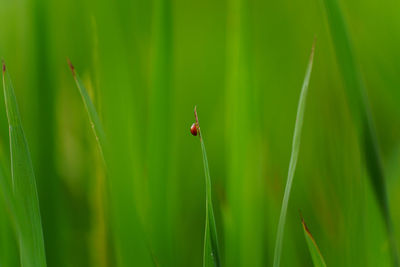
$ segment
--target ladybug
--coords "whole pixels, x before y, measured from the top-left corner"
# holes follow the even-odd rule
[[[193,136],[197,136],[198,132],[196,123],[193,123],[190,129],[191,133]]]

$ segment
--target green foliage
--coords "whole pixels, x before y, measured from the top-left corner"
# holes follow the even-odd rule
[[[101,154],[104,161],[104,155],[103,148],[107,148],[106,137],[100,119],[98,115],[95,107],[84,85],[71,62],[68,59],[68,63],[73,75],[75,81],[78,88],[87,112],[89,117],[90,123],[98,145]]]
[[[333,41],[335,48],[337,60],[346,88],[347,95],[354,120],[359,126],[360,137],[364,151],[369,177],[373,186],[382,214],[383,214],[389,237],[393,262],[395,266],[399,266],[397,247],[394,235],[387,194],[385,177],[383,167],[382,158],[380,154],[375,127],[372,116],[369,101],[361,73],[355,59],[355,56],[353,52],[352,43],[348,33],[347,26],[342,14],[337,0],[324,0],[325,7]]]
[[[125,206],[129,203],[129,196],[118,193],[111,191],[110,193],[112,200],[112,204],[118,203],[123,205],[111,207],[114,217],[114,221],[113,222],[116,240],[115,241],[115,245],[119,250],[120,248],[118,262],[120,266],[124,266],[127,264],[134,264],[142,258],[142,261],[149,265],[152,261],[150,252],[146,246],[146,242],[143,231],[138,218],[134,207]],[[116,168],[112,159],[109,155],[110,152],[102,124],[90,97],[74,67],[68,59],[69,65],[80,93],[91,123],[92,128],[102,156],[108,170],[109,176],[107,179],[111,190],[116,190],[111,180],[115,172],[114,168]],[[125,220],[127,217],[122,215],[130,212],[131,220]],[[124,210],[120,208],[126,208]]]
[[[124,266],[197,267],[215,264],[216,232],[218,237],[220,267],[250,267],[270,266],[274,260],[275,247],[280,254],[280,266],[301,267],[312,263],[296,211],[301,208],[315,227],[311,229],[327,263],[332,266],[392,266],[400,236],[400,216],[396,204],[400,202],[400,129],[399,20],[400,1],[396,0],[379,1],[307,0],[275,1],[253,0],[204,1],[82,0],[0,0],[0,56],[6,58],[18,102],[20,116],[35,172],[47,266],[63,267],[97,267]],[[26,225],[34,225],[24,209],[34,204],[21,205],[14,196],[9,153],[9,127],[4,98],[0,94],[0,157],[0,267],[21,266],[21,255],[42,259],[39,242],[30,241]],[[311,38],[318,37],[317,48],[302,129],[300,150],[283,224],[278,225],[291,154],[295,116]],[[213,175],[210,183],[199,178],[203,171],[202,156],[197,143],[187,130],[193,121],[191,110],[196,103],[200,107],[201,125],[207,146],[208,166]],[[79,69],[76,79],[78,91],[65,62],[68,56]],[[29,181],[28,163],[14,173]],[[282,230],[281,248],[276,247],[278,226]],[[212,205],[207,190],[208,184],[212,184]],[[26,243],[21,242],[20,233],[25,233]]]
[[[208,161],[203,137],[201,133],[196,107],[195,106],[194,114],[195,112],[196,126],[197,129],[202,151],[204,168],[205,177],[206,195],[206,218],[205,222],[204,243],[204,249],[203,266],[208,267],[212,266],[216,267],[220,267],[220,257],[218,241],[217,234],[217,230],[214,213],[212,201],[212,188],[210,175]]]
[[[303,218],[302,219],[302,224],[306,241],[311,255],[311,257],[315,267],[326,267],[326,264],[324,259],[316,243]]]
[[[150,71],[151,79],[149,87],[149,103],[153,108],[149,110],[148,125],[149,129],[148,134],[147,156],[148,162],[149,212],[149,222],[148,229],[152,246],[159,260],[161,265],[173,265],[171,254],[173,250],[173,235],[171,226],[173,223],[172,213],[176,204],[173,196],[171,182],[173,178],[170,173],[172,159],[171,148],[171,135],[170,131],[162,131],[171,127],[171,99],[173,91],[172,76],[173,57],[172,42],[172,3],[168,0],[154,0],[154,6],[152,20]]]
[[[313,64],[315,45],[315,40],[314,42],[311,54],[307,68],[301,92],[297,111],[296,120],[293,138],[291,156],[290,160],[287,180],[279,219],[276,242],[275,248],[274,261],[274,267],[280,266],[280,260],[282,251],[282,247],[286,217],[289,199],[294,176],[300,148],[301,134],[305,109],[309,83]]]
[[[38,196],[36,186],[36,182],[31,159],[30,153],[23,129],[16,99],[14,91],[8,71],[3,62],[3,89],[9,128],[10,146],[11,168],[12,179],[11,186],[13,194],[9,193],[10,186],[5,182],[6,178],[3,174],[1,178],[4,198],[15,221],[20,252],[21,265],[25,267],[45,267],[46,263],[45,252],[40,212]]]

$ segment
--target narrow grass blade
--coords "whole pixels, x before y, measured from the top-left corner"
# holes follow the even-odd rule
[[[305,76],[298,105],[297,114],[294,133],[292,145],[292,149],[288,173],[287,181],[284,194],[283,202],[281,207],[281,211],[279,221],[276,240],[274,256],[274,267],[278,267],[280,264],[281,253],[284,233],[284,229],[289,199],[294,175],[298,158],[299,151],[301,138],[301,133],[303,122],[304,113],[306,104],[306,100],[308,89],[310,77],[312,69],[314,55],[315,45],[315,41],[314,41],[311,54]]]
[[[12,180],[8,172],[6,176],[3,166],[3,161],[0,164],[0,210],[1,214],[0,223],[0,266],[5,266],[9,267],[16,266],[21,266],[20,261],[17,236],[15,233],[18,233],[20,228],[19,222],[26,219],[17,207],[15,203],[11,186],[10,181]]]
[[[218,267],[220,266],[220,259],[218,243],[217,232],[214,214],[212,200],[211,178],[210,177],[208,162],[206,151],[203,138],[200,129],[198,117],[196,108],[195,106],[194,114],[195,112],[196,126],[200,141],[202,150],[204,169],[205,174],[206,194],[206,217],[205,228],[204,251],[203,266],[207,267],[211,266]]]
[[[322,255],[316,243],[303,218],[302,216],[301,219],[306,241],[315,267],[326,267],[326,264]]]
[[[342,14],[339,4],[337,0],[323,0],[332,37],[336,53],[338,64],[344,81],[353,118],[360,128],[360,135],[363,142],[363,147],[370,179],[382,213],[384,218],[389,238],[393,263],[395,266],[399,266],[399,260],[390,212],[382,161],[377,140],[375,128],[371,114],[371,110],[366,91],[362,78],[353,53],[352,43],[348,33],[347,26]]]
[[[0,194],[2,198],[4,205],[9,213],[11,221],[13,222],[15,229],[19,229],[19,222],[20,218],[18,215],[19,211],[18,210],[14,199],[12,185],[11,187],[10,181],[11,181],[10,177],[5,174],[2,162],[1,164],[0,162]]]
[[[116,178],[118,175],[119,164],[113,156],[106,137],[103,126],[92,101],[85,87],[71,62],[68,59],[68,63],[73,75],[80,93],[89,117],[90,122],[105,165],[108,177],[107,182],[111,200],[112,218],[116,250],[118,254],[117,257],[118,266],[127,266],[140,262],[146,266],[156,265],[154,260],[155,256],[151,253],[151,249],[145,246],[147,242],[136,209],[132,193],[131,188],[117,184]]]
[[[3,69],[3,85],[6,109],[9,127],[11,166],[12,180],[12,186],[15,203],[15,210],[17,210],[18,228],[18,240],[20,248],[21,265],[25,267],[29,266],[38,267],[42,267],[46,266],[46,261],[41,220],[38,197],[35,178],[30,154],[28,146],[22,126],[17,103],[13,87],[9,75],[3,62],[2,71]]]
[[[0,212],[4,212],[4,214],[9,216],[2,216],[0,223],[0,232],[1,230],[0,242],[4,242],[0,246],[1,251],[0,254],[0,266],[20,266],[18,245],[15,233],[18,233],[19,226],[19,222],[25,219],[21,213],[21,210],[17,208],[14,198],[11,183],[11,174],[7,167],[9,163],[4,154],[2,149],[0,149],[0,201],[2,205],[0,205]]]
[[[90,123],[98,145],[99,149],[104,161],[105,161],[104,156],[103,148],[107,147],[105,135],[101,122],[94,105],[90,98],[88,93],[79,76],[76,72],[74,67],[68,58],[68,63],[73,75],[75,81],[78,88],[84,104],[89,117]]]

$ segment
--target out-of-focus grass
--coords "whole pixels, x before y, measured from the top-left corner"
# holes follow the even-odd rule
[[[148,120],[149,128],[147,133],[148,137],[147,163],[149,198],[149,218],[148,222],[151,239],[151,243],[155,253],[159,259],[160,265],[173,265],[173,235],[171,229],[173,223],[172,216],[174,208],[171,204],[175,198],[174,194],[171,194],[173,186],[173,178],[171,174],[171,164],[173,156],[171,148],[171,132],[169,129],[172,125],[173,118],[171,116],[172,112],[171,100],[173,91],[172,88],[172,73],[171,68],[173,63],[172,36],[172,3],[167,0],[156,0],[153,4],[153,18],[150,61],[151,77],[149,93],[149,103],[150,107]]]
[[[326,267],[326,264],[324,259],[320,251],[316,242],[308,228],[303,218],[301,218],[305,237],[311,256],[315,267]]]
[[[266,1],[210,1],[74,0],[68,1],[32,0],[12,1],[0,0],[0,55],[6,59],[11,70],[26,136],[30,146],[37,179],[48,264],[60,266],[115,266],[118,258],[126,256],[138,266],[153,265],[134,249],[120,250],[116,232],[126,231],[126,241],[135,235],[135,225],[141,223],[161,266],[201,266],[203,259],[205,201],[200,152],[187,128],[194,119],[190,111],[195,104],[201,107],[202,128],[207,129],[207,149],[213,181],[213,200],[223,266],[262,266],[272,262],[278,220],[287,172],[298,93],[298,83],[304,76],[304,63],[308,56],[309,42],[315,34],[318,39],[318,54],[312,76],[314,90],[310,90],[307,101],[307,118],[304,122],[300,160],[288,207],[283,248],[282,266],[310,266],[312,262],[298,219],[298,208],[303,211],[327,263],[333,266],[390,266],[390,253],[385,226],[371,186],[366,180],[367,174],[358,127],[354,122],[330,33],[324,8],[320,0]],[[396,11],[400,8],[399,1],[389,0],[383,5],[375,1],[347,1],[339,0],[368,93],[384,163],[394,227],[400,224],[400,214],[395,206],[399,188],[397,166],[400,135],[399,83],[398,65],[400,61],[398,29],[400,24]],[[66,56],[72,58],[101,119],[110,147],[110,155],[119,169],[112,176],[113,189],[108,185],[84,106],[65,63]],[[0,111],[0,150],[8,150],[8,119]],[[121,213],[120,220],[125,226],[123,230],[115,227],[113,205],[127,211],[138,211],[136,220],[129,212]],[[166,21],[160,15],[160,3],[168,3],[169,13]],[[0,240],[15,239],[7,226],[0,234]],[[7,216],[0,216],[1,226],[10,221]],[[399,230],[395,229],[396,240],[400,241]],[[4,103],[0,100],[0,110],[4,110]],[[164,167],[167,173],[158,175]],[[155,188],[151,184],[167,186]]]
[[[113,192],[114,187],[112,179],[115,172],[115,163],[110,157],[110,148],[104,132],[102,124],[92,101],[84,85],[71,62],[68,59],[68,63],[80,93],[89,117],[91,126],[97,142],[103,160],[106,165],[108,177],[106,177],[110,189],[111,201],[111,211],[114,218],[112,226],[114,226],[115,246],[118,249],[116,253],[118,255],[117,260],[119,266],[132,265],[139,261],[149,265],[150,262],[151,248],[146,246],[148,242],[144,233],[134,206],[130,207],[129,208],[127,200],[130,196],[122,195],[121,192]],[[114,206],[113,203],[125,204],[125,210],[121,209],[121,206]],[[126,221],[126,216],[122,216],[129,212],[131,219]]]
[[[342,74],[347,91],[350,106],[354,120],[360,129],[359,130],[366,162],[366,167],[382,213],[384,218],[388,234],[390,248],[394,267],[399,265],[398,253],[389,206],[382,159],[378,144],[375,127],[371,112],[370,104],[363,80],[355,59],[351,41],[348,35],[346,24],[344,20],[337,0],[326,0],[324,2],[337,57],[339,66]]]
[[[7,168],[4,164],[6,161],[6,157],[1,153],[0,174],[0,198],[1,196],[0,205],[2,214],[7,215],[3,217],[0,223],[1,238],[0,249],[0,257],[4,266],[20,266],[18,247],[16,238],[17,222],[17,217],[14,197],[13,195],[11,181],[11,176],[9,172],[6,172]]]
[[[72,74],[77,86],[89,117],[90,123],[98,145],[99,150],[103,160],[105,161],[103,148],[109,150],[104,130],[98,114],[94,105],[90,97],[88,92],[83,84],[83,83],[69,59],[67,59],[69,67],[70,67]]]
[[[29,149],[22,125],[17,102],[10,76],[8,71],[4,62],[2,64],[3,87],[4,97],[9,128],[10,155],[11,163],[11,186],[6,181],[7,177],[3,174],[1,178],[3,180],[2,184],[4,197],[13,216],[20,253],[21,266],[27,267],[31,266],[46,267],[46,261],[40,210],[35,178]],[[12,190],[12,194],[8,193]]]
[[[264,195],[262,173],[262,152],[260,148],[262,136],[260,129],[259,117],[261,106],[259,105],[253,70],[253,58],[250,2],[241,0],[232,0],[227,3],[228,16],[227,14],[226,63],[226,109],[224,123],[220,127],[225,127],[224,136],[227,140],[226,147],[226,199],[224,215],[225,225],[225,265],[230,266],[258,266],[264,263],[263,238],[261,234],[264,230],[264,217],[262,213],[262,202]]]
[[[312,69],[314,57],[315,45],[315,39],[314,41],[310,57],[306,72],[301,91],[298,106],[293,137],[291,154],[288,171],[288,175],[286,183],[284,195],[278,225],[276,241],[274,256],[274,267],[279,267],[282,251],[282,246],[288,205],[295,172],[300,148],[302,130],[308,90]]]

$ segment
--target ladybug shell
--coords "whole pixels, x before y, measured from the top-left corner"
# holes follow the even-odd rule
[[[198,134],[196,123],[193,123],[190,129],[191,133],[193,136],[197,136],[197,132]]]

